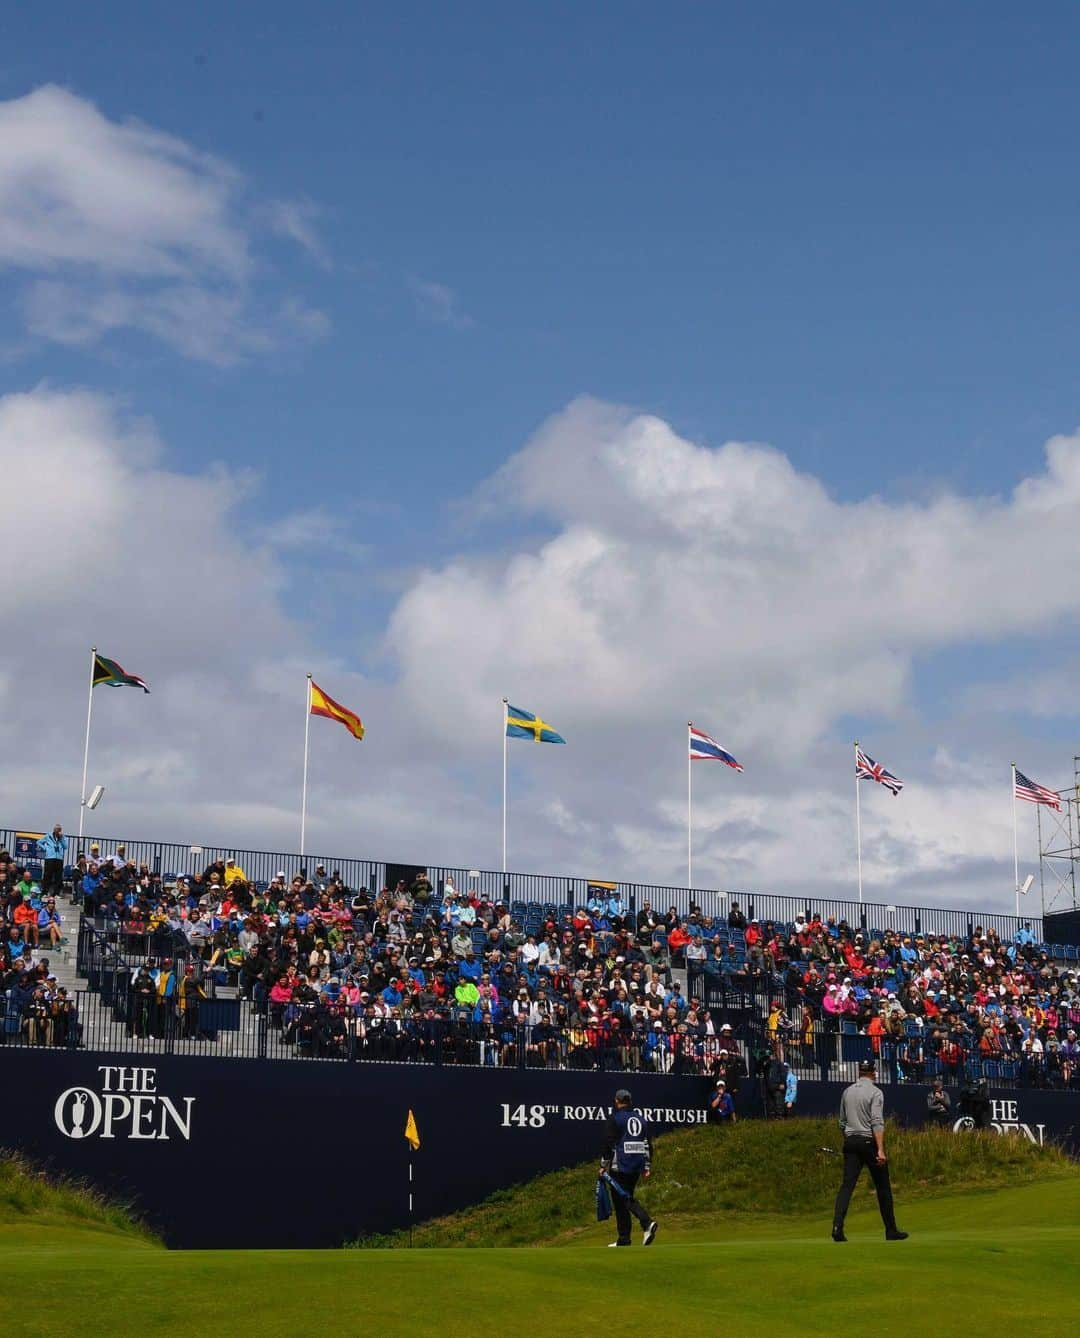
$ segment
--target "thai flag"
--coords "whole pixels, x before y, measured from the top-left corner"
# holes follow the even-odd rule
[[[691,760],[718,760],[738,771],[743,771],[742,765],[711,736],[690,724],[689,729],[689,755]]]

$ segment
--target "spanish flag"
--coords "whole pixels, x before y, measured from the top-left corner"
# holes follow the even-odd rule
[[[406,1140],[410,1145],[413,1151],[419,1150],[420,1146],[420,1138],[417,1125],[414,1114],[409,1108],[404,1135]]]
[[[337,702],[311,680],[310,685],[310,714],[324,717],[340,722],[358,741],[364,738],[364,727],[359,717],[353,712]]]

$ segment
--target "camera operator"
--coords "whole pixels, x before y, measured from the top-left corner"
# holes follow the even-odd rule
[[[958,1109],[961,1115],[971,1120],[975,1129],[985,1129],[990,1127],[991,1119],[991,1104],[985,1079],[968,1079],[961,1091]]]
[[[75,1003],[68,995],[66,988],[62,986],[57,989],[52,1005],[53,1025],[53,1046],[64,1047],[74,1048],[78,1043],[78,1017]]]
[[[52,1045],[53,1020],[52,1011],[44,986],[39,985],[34,991],[24,1017],[24,1027],[29,1044],[40,1046]]]

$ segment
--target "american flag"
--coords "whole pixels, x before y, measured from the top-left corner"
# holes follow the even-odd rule
[[[1055,792],[1034,782],[1014,767],[1015,785],[1014,793],[1016,797],[1037,804],[1046,805],[1058,811],[1062,809],[1059,795]]]
[[[691,760],[718,760],[738,771],[743,771],[742,765],[714,739],[706,733],[690,724],[689,729],[689,755]]]
[[[894,796],[898,795],[903,788],[904,783],[867,755],[856,744],[856,773],[858,779],[868,779],[884,785]]]

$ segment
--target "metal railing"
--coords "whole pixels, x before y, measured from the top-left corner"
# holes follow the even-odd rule
[[[665,1033],[663,1041],[641,1029],[612,1035],[601,1028],[474,1022],[467,1013],[410,1019],[370,1019],[318,1006],[275,1008],[245,1000],[141,996],[125,982],[109,991],[78,990],[53,1003],[0,998],[0,1052],[29,1048],[52,1051],[79,1049],[107,1054],[200,1056],[235,1060],[322,1061],[662,1074],[700,1078],[724,1075],[732,1085],[741,1078],[766,1090],[769,1060],[781,1056],[802,1080],[854,1082],[860,1061],[873,1053],[878,1060],[877,1081],[884,1085],[925,1085],[938,1074],[952,1087],[982,1079],[994,1088],[1080,1092],[1080,1068],[1051,1055],[983,1057],[967,1050],[954,1065],[943,1062],[922,1046],[884,1039],[875,1049],[872,1037],[817,1029],[812,1046],[804,1048],[793,1033],[770,1039],[762,1019],[762,1007],[778,992],[771,984],[728,994],[713,1015],[714,1034]],[[719,1034],[726,1019],[733,1031]]]
[[[102,857],[113,855],[122,844],[128,859],[158,875],[181,874],[188,876],[217,860],[235,859],[251,881],[268,883],[280,870],[289,878],[302,867],[311,872],[321,864],[331,873],[337,870],[349,887],[377,891],[387,883],[388,871],[426,867],[437,893],[449,876],[460,890],[474,887],[490,900],[554,906],[581,905],[587,898],[590,880],[584,877],[479,871],[460,867],[407,864],[347,857],[248,850],[233,847],[88,837],[69,839],[69,860],[97,845]],[[860,928],[917,933],[967,935],[976,925],[1010,940],[1022,924],[1028,924],[1041,942],[1043,931],[1041,917],[975,912],[960,908],[916,907],[833,898],[815,898],[719,889],[692,889],[629,881],[617,885],[629,909],[636,911],[647,900],[660,912],[674,906],[681,916],[698,906],[705,914],[725,918],[736,901],[747,918],[791,924],[799,914],[810,915],[813,911]],[[0,847],[16,851],[16,830],[0,828]]]

